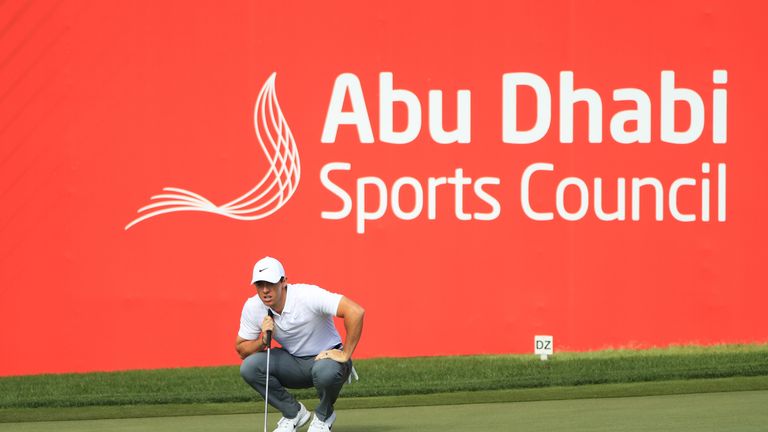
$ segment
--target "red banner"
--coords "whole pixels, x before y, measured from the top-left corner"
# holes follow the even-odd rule
[[[358,4],[221,2],[5,2],[0,7],[0,375],[231,364],[237,363],[234,345],[242,303],[255,292],[248,282],[252,264],[266,254],[282,260],[290,282],[313,283],[352,298],[368,310],[358,357],[532,352],[534,334],[554,335],[557,350],[768,341],[765,228],[768,151],[765,135],[766,6],[760,2],[552,2],[516,1],[497,5],[397,2],[375,7]]]

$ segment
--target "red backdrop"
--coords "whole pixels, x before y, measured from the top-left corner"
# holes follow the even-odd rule
[[[498,5],[456,2],[390,2],[378,6],[316,2],[11,2],[0,7],[0,375],[231,364],[237,363],[234,344],[242,303],[255,292],[248,284],[252,263],[267,253],[284,261],[290,281],[315,283],[363,304],[368,312],[358,357],[530,352],[535,334],[554,334],[556,349],[585,350],[613,347],[768,340],[766,254],[766,99],[766,6],[761,2],[694,1],[641,3],[515,1]],[[520,185],[523,169],[536,162],[553,163],[555,172],[537,174],[531,187],[532,205],[539,211],[555,211],[556,184],[565,177],[604,178],[607,210],[616,208],[616,178],[656,177],[668,188],[677,177],[711,178],[711,200],[717,202],[717,164],[727,164],[727,220],[720,222],[713,203],[710,221],[679,222],[665,208],[664,221],[655,221],[651,194],[644,195],[640,221],[612,221],[600,221],[591,209],[580,221],[534,221],[522,211]],[[258,221],[238,221],[209,213],[187,212],[159,216],[123,229],[163,186],[184,187],[222,204],[255,186],[267,167],[254,133],[253,108],[260,88],[275,71],[277,96],[301,157],[301,181],[295,195],[277,213]],[[491,221],[457,219],[452,185],[438,190],[436,220],[429,220],[425,211],[413,220],[400,220],[390,211],[357,234],[353,214],[340,220],[323,220],[320,212],[340,210],[342,201],[321,184],[320,170],[329,162],[349,162],[351,170],[330,177],[354,198],[355,179],[376,175],[390,187],[398,177],[411,176],[426,186],[427,177],[450,177],[460,167],[468,178],[496,177],[501,183],[483,188],[499,202],[501,214]],[[528,146],[502,143],[502,75],[528,71],[545,79],[552,93],[552,126],[542,139]],[[660,78],[662,70],[676,71],[676,84],[701,94],[706,112],[704,132],[693,144],[667,144],[660,138]],[[387,144],[379,140],[379,73],[393,72],[395,88],[408,89],[422,100],[421,135],[406,145]],[[376,142],[362,145],[353,126],[341,126],[335,143],[320,143],[335,79],[344,72],[359,77]],[[575,87],[595,89],[603,101],[603,143],[587,143],[587,105],[577,103],[573,144],[559,143],[559,72],[574,71]],[[619,144],[609,135],[611,115],[634,106],[611,101],[612,90],[627,87],[641,88],[651,98],[652,138],[649,144]],[[457,90],[471,90],[471,143],[438,145],[428,135],[428,91],[444,91],[446,128],[455,123]],[[728,90],[727,144],[712,144],[712,89]],[[520,90],[520,124],[533,125],[534,93]],[[680,210],[697,214],[700,187],[680,191]],[[490,207],[466,188],[463,204],[467,212],[489,212]],[[579,203],[575,187],[566,190],[566,207],[574,212]],[[405,129],[406,108],[395,106],[395,127]],[[713,70],[728,70],[727,85],[712,84]],[[687,126],[688,109],[678,104],[678,130]],[[413,191],[404,187],[402,208],[413,207]],[[713,175],[700,173],[704,162],[712,164]],[[371,211],[377,196],[369,189]]]

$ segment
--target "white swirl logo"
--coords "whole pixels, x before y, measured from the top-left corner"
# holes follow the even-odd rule
[[[254,126],[257,139],[269,164],[269,168],[259,183],[243,195],[223,205],[216,205],[199,194],[183,189],[172,187],[163,188],[164,193],[150,197],[153,202],[137,210],[140,216],[125,226],[125,231],[143,221],[163,214],[186,211],[196,211],[213,213],[235,219],[252,221],[264,218],[279,210],[292,196],[298,187],[300,176],[300,160],[295,140],[279,106],[275,90],[275,79],[276,73],[272,73],[259,92],[254,109]]]

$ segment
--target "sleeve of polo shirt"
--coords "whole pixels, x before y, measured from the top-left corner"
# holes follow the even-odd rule
[[[242,338],[248,340],[253,340],[257,339],[261,332],[260,322],[255,318],[254,308],[249,307],[249,303],[247,300],[242,310],[238,335]]]
[[[313,299],[312,304],[312,308],[316,311],[328,315],[336,316],[339,304],[343,296],[340,294],[333,293],[316,286],[311,286],[312,293],[311,298]]]

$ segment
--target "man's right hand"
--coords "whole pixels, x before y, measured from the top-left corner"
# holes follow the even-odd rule
[[[261,329],[262,330],[261,335],[261,339],[263,344],[266,344],[266,335],[267,331],[272,331],[274,336],[274,322],[273,318],[267,315],[268,316],[265,316],[262,322]]]

